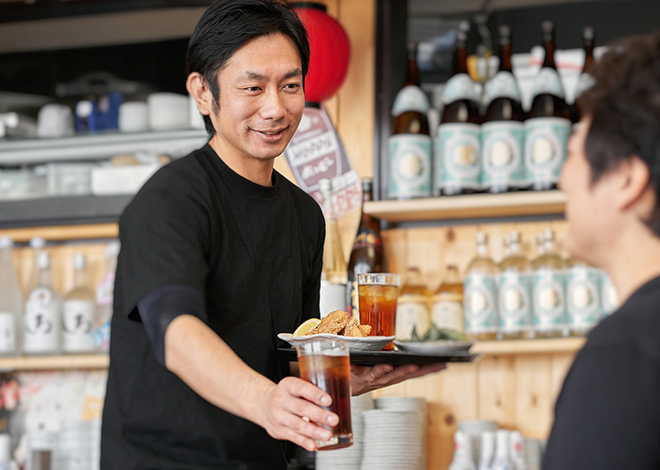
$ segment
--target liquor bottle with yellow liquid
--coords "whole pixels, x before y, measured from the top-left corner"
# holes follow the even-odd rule
[[[567,261],[566,274],[566,287],[568,332],[572,336],[582,336],[588,333],[602,318],[601,296],[600,292],[601,276],[599,270],[583,261],[571,258]]]
[[[397,309],[395,327],[395,333],[397,340],[408,340],[418,338],[422,338],[430,330],[430,312],[429,307],[430,293],[423,279],[420,271],[418,267],[408,267],[403,285],[400,291],[397,303]]]
[[[470,340],[492,340],[496,338],[497,328],[497,319],[496,300],[498,267],[488,254],[487,239],[487,234],[483,232],[476,233],[477,253],[467,268],[464,285],[464,302],[465,332]]]
[[[323,255],[323,263],[320,293],[320,313],[322,317],[335,310],[343,310],[347,278],[347,268],[341,243],[341,239],[337,221],[332,204],[331,195],[332,188],[330,179],[320,179],[319,186],[323,201],[322,207],[326,222],[326,236]]]
[[[437,329],[450,329],[462,332],[465,330],[465,325],[463,305],[464,301],[463,288],[458,269],[455,265],[447,265],[445,278],[433,295],[431,301],[431,322]]]
[[[452,73],[444,88],[442,99],[444,105],[434,149],[434,195],[452,195],[477,192],[480,188],[481,158],[481,148],[480,129],[481,119],[474,83],[468,72],[467,65],[467,26],[462,26],[457,32],[452,64]]]
[[[498,277],[498,301],[499,319],[498,338],[503,339],[515,339],[530,338],[532,330],[532,309],[530,298],[531,265],[521,251],[520,244],[521,240],[519,232],[514,230],[509,235],[510,243],[509,254],[500,265],[500,273]]]
[[[533,289],[533,324],[536,337],[542,338],[559,337],[563,335],[566,325],[565,279],[564,260],[555,252],[554,233],[551,229],[546,229],[543,233],[544,244],[542,253],[533,263],[533,277],[532,281]]]

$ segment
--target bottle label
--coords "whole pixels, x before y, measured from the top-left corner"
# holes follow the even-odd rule
[[[92,329],[94,318],[95,306],[92,301],[78,300],[66,300],[63,305],[63,341],[62,350],[68,352],[91,352],[94,347]]]
[[[464,328],[463,295],[458,294],[441,294],[433,297],[432,301],[431,318],[432,324],[439,328],[445,328],[463,332]]]
[[[602,311],[600,301],[600,272],[592,267],[577,266],[568,270],[567,275],[567,310],[569,327],[575,329],[586,329],[591,327],[597,323],[602,317]]]
[[[398,298],[395,327],[395,335],[398,340],[408,340],[413,338],[413,331],[415,331],[417,336],[420,338],[426,334],[430,327],[430,316],[426,298],[422,296],[403,296]]]
[[[614,311],[618,309],[619,305],[618,295],[609,277],[605,271],[601,271],[601,301],[603,312],[603,316],[607,316],[614,312]]]
[[[522,101],[520,91],[514,76],[511,72],[505,71],[499,71],[486,85],[484,95],[485,105],[488,106],[491,102],[497,98],[504,97],[520,102]]]
[[[389,138],[389,174],[388,197],[392,199],[401,198],[426,197],[431,196],[431,183],[432,173],[431,169],[432,159],[432,142],[430,136],[422,134],[398,134]]]
[[[435,148],[436,183],[439,189],[445,190],[446,193],[459,193],[463,188],[477,190],[480,186],[481,160],[480,125],[464,123],[449,123],[440,125],[438,131],[438,137]]]
[[[425,114],[429,111],[430,107],[427,97],[423,90],[419,87],[414,85],[408,85],[401,89],[396,96],[392,109],[392,116],[396,117],[405,112],[416,111]]]
[[[59,310],[61,305],[59,301],[50,289],[43,287],[39,287],[32,291],[26,304],[25,321],[25,338],[24,348],[25,352],[34,353],[44,353],[55,352],[59,349],[60,333],[60,314]]]
[[[544,67],[538,73],[534,81],[532,89],[532,98],[533,98],[540,94],[550,94],[563,99],[565,95],[561,80],[557,70],[548,67]]]
[[[16,352],[17,347],[16,336],[16,319],[15,315],[9,312],[0,312],[0,353],[11,353]]]
[[[445,106],[462,99],[478,101],[474,83],[468,73],[461,73],[453,76],[447,81],[444,87],[442,97],[442,101]]]
[[[565,274],[562,270],[552,269],[537,269],[533,275],[533,323],[536,330],[541,331],[556,331],[561,329],[565,324],[565,315],[566,307],[564,294],[565,290]]]
[[[495,298],[496,288],[496,281],[494,276],[476,273],[466,275],[464,286],[464,297],[465,329],[466,333],[474,334],[485,333],[494,333],[497,331]]]
[[[558,181],[561,168],[566,157],[566,148],[571,129],[571,123],[568,119],[553,117],[527,119],[525,123],[525,161],[527,180],[532,183],[543,185],[553,184]]]
[[[579,78],[576,90],[576,96],[575,94],[576,99],[584,92],[593,86],[596,82],[595,78],[591,75],[587,73],[582,73]]]
[[[495,122],[489,122],[482,125],[483,159],[483,170],[481,175],[483,187],[501,187],[505,189],[509,187],[522,187],[526,185],[525,179],[524,162],[522,152],[525,132],[523,123],[512,121],[499,121]]]
[[[110,305],[113,303],[113,299],[115,276],[115,272],[111,273],[107,273],[105,277],[97,284],[96,299],[96,303],[100,306]]]
[[[498,306],[499,308],[499,323],[500,331],[507,333],[516,333],[529,330],[531,319],[530,288],[530,274],[512,271],[499,274]]]

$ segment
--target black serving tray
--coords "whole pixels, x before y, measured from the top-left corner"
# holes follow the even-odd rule
[[[474,361],[482,355],[465,352],[459,352],[450,354],[436,355],[423,355],[402,351],[376,351],[374,352],[350,352],[350,360],[351,364],[370,366],[378,364],[389,364],[395,366],[407,364],[414,364],[423,365],[439,363],[469,363]],[[278,355],[280,360],[284,362],[297,362],[296,349],[289,347],[278,348]]]

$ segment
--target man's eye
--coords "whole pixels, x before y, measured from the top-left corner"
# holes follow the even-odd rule
[[[285,85],[285,89],[290,90],[296,90],[300,88],[300,84],[294,83],[289,84]]]
[[[245,88],[246,91],[251,92],[256,92],[260,91],[260,88],[255,86],[251,87],[249,87]]]

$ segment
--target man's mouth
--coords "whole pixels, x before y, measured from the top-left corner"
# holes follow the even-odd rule
[[[256,132],[258,132],[262,134],[271,136],[280,134],[286,129],[284,128],[280,128],[282,129],[264,130],[256,130]]]

